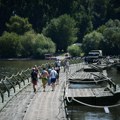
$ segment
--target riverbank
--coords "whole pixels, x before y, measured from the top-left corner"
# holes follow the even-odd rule
[[[34,58],[30,57],[28,58],[0,58],[0,61],[17,61],[21,60],[21,61],[34,60],[45,60],[47,59],[39,58]],[[55,58],[50,60],[54,60],[58,59],[62,60],[66,58],[69,58],[70,57],[68,53],[57,53],[52,57]],[[65,55],[68,54],[68,56]]]

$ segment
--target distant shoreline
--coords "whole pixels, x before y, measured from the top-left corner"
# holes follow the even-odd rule
[[[0,61],[5,61],[3,60],[8,61],[16,61],[23,60],[21,61],[34,60],[43,60],[45,59],[40,59],[28,58],[0,58]]]

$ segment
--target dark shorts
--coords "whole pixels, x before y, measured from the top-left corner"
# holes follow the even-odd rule
[[[51,78],[51,83],[55,83],[56,82],[56,78]]]
[[[37,80],[32,80],[32,83],[35,85],[37,85]]]

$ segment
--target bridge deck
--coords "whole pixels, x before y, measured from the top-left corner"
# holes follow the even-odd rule
[[[51,86],[47,86],[46,88],[46,92],[43,92],[43,88],[41,87],[40,86],[41,83],[39,83],[39,87],[40,87],[36,94],[33,93],[33,89],[31,84],[29,85],[23,90],[11,99],[8,103],[2,110],[0,113],[0,120],[60,120],[58,119],[65,120],[65,118],[66,120],[64,111],[61,105],[62,101],[63,91],[63,85],[64,81],[66,78],[66,74],[62,72],[60,74],[60,82],[58,86],[57,84],[55,91],[51,91]]]

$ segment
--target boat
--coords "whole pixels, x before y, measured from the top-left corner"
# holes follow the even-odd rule
[[[105,106],[114,105],[118,103],[120,99],[120,87],[116,84],[113,81],[113,80],[108,77],[107,78],[107,74],[106,70],[104,70],[100,68],[95,66],[93,67],[90,66],[92,65],[85,65],[81,68],[83,69],[78,70],[74,73],[72,74],[68,77],[68,81],[66,83],[66,88],[64,92],[65,93],[64,98],[65,102],[67,106],[78,105],[76,106],[82,105],[92,106],[90,105],[98,106]]]
[[[46,60],[56,60],[57,58],[51,54],[46,54],[44,55],[45,59]]]
[[[98,86],[90,87],[90,85],[87,89],[87,87],[82,88],[84,87],[80,88],[71,88],[69,84],[66,88],[64,100],[66,101],[67,106],[78,105],[76,106],[81,105],[86,105],[90,106],[88,105],[102,106],[106,106],[113,105],[117,104],[120,99],[120,87],[115,85],[116,86],[110,86],[112,87],[108,86],[104,87]]]
[[[107,81],[106,77],[107,75],[107,74],[106,70],[99,70],[88,65],[85,65],[83,69],[77,71],[70,76],[68,80],[70,83],[81,83],[85,84],[83,83],[90,84],[96,84],[101,83]]]

